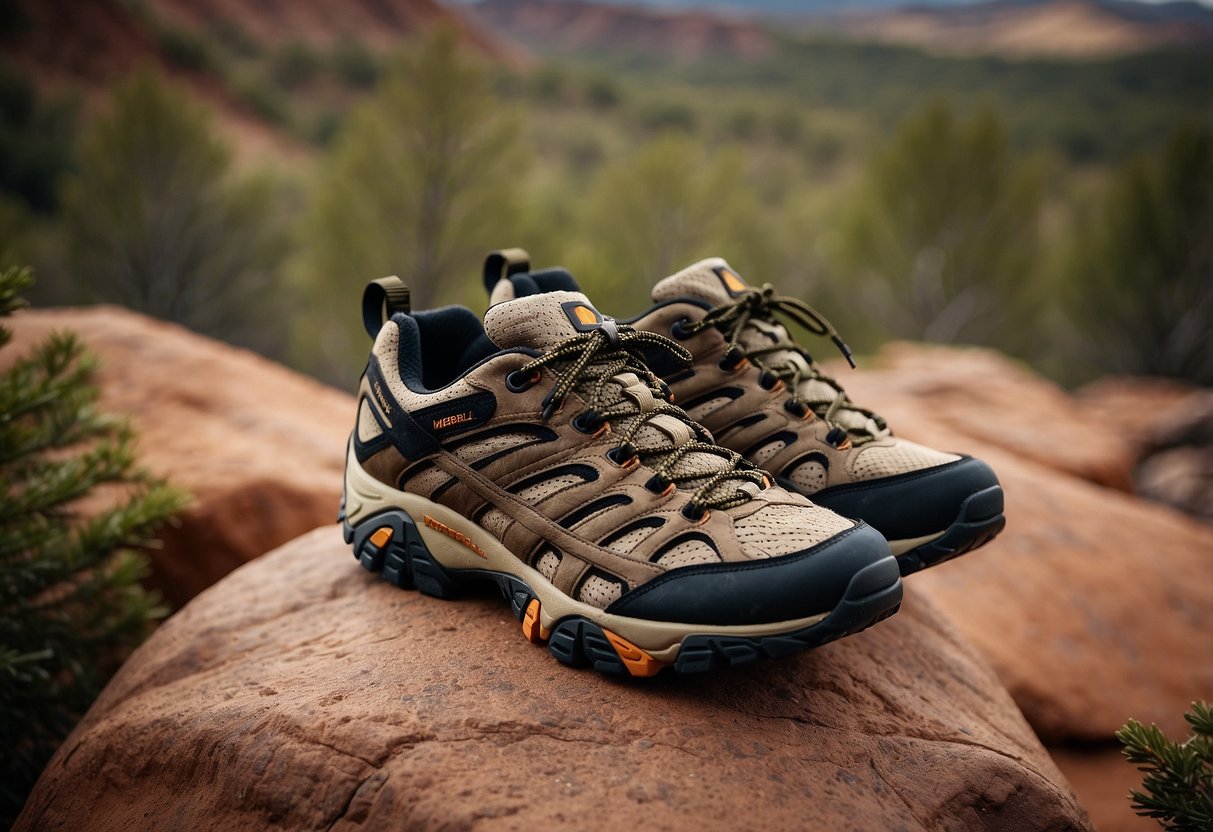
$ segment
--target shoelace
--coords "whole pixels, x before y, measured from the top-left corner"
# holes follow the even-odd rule
[[[704,521],[710,508],[726,509],[749,501],[752,495],[740,486],[751,482],[761,488],[771,484],[765,474],[734,452],[704,440],[711,437],[680,408],[670,403],[670,388],[649,369],[642,351],[645,346],[669,353],[685,364],[691,361],[690,353],[663,336],[622,326],[609,318],[600,328],[568,338],[510,374],[507,382],[514,390],[537,383],[540,368],[570,361],[567,367],[556,369],[558,380],[543,401],[543,418],[548,419],[574,389],[584,394],[589,407],[573,418],[575,428],[598,437],[608,432],[618,433],[621,443],[607,454],[613,463],[627,468],[642,462],[655,471],[645,487],[656,493],[668,493],[682,483],[701,481],[683,511],[688,520]],[[721,457],[726,463],[714,472],[695,471],[679,465],[695,452]],[[640,447],[632,441],[646,424],[670,436],[668,445]],[[728,489],[730,480],[739,484]]]
[[[874,421],[880,431],[886,430],[886,422],[882,417],[850,400],[841,384],[824,374],[803,348],[789,337],[767,345],[747,348],[739,341],[751,319],[775,324],[775,314],[781,314],[814,334],[830,338],[852,368],[856,366],[851,350],[830,322],[808,304],[794,297],[776,295],[773,285],[764,284],[761,290],[749,290],[734,303],[715,308],[699,321],[682,324],[681,331],[689,336],[715,325],[729,340],[721,366],[734,367],[747,359],[763,370],[763,386],[772,389],[782,380],[789,391],[789,398],[785,405],[789,411],[805,416],[810,412],[821,418],[831,429],[828,441],[840,448],[854,436],[856,445],[878,438],[868,430],[841,427],[835,420],[838,411],[845,408],[862,414]],[[821,381],[836,392],[832,399],[808,401],[801,392],[801,381]],[[803,358],[807,369],[791,359],[764,361],[768,356],[792,351]]]

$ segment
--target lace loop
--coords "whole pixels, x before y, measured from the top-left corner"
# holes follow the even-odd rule
[[[685,364],[690,364],[691,353],[662,336],[616,323],[609,333],[600,328],[568,338],[515,371],[519,376],[534,376],[545,365],[557,373],[557,381],[543,400],[543,419],[549,419],[575,389],[585,397],[590,416],[574,418],[582,431],[592,425],[614,423],[621,452],[611,459],[622,463],[635,458],[652,468],[654,475],[650,482],[664,492],[684,482],[697,484],[688,504],[699,517],[710,508],[727,508],[747,502],[753,495],[742,486],[752,483],[762,488],[762,473],[746,467],[740,455],[709,442],[710,436],[681,409],[669,402],[669,389],[647,366],[644,349],[665,352]],[[706,472],[685,464],[692,454],[710,454],[724,460],[719,469]],[[660,447],[638,445],[636,435],[646,425],[668,438]]]
[[[838,382],[824,374],[803,348],[788,336],[760,346],[748,347],[740,341],[752,321],[775,323],[777,314],[799,325],[811,333],[831,340],[852,368],[856,366],[852,351],[831,323],[820,313],[800,299],[776,294],[773,286],[766,284],[762,288],[749,290],[733,303],[714,308],[698,321],[680,324],[679,331],[689,337],[710,327],[718,328],[729,340],[721,364],[726,369],[748,359],[763,372],[763,387],[773,390],[776,381],[783,381],[790,394],[785,406],[791,413],[804,417],[811,412],[835,429],[855,435],[857,444],[877,438],[876,434],[861,428],[841,426],[835,419],[841,409],[856,411],[872,420],[880,432],[886,430],[886,423],[880,416],[852,402]],[[836,392],[831,399],[808,401],[802,392],[802,381],[822,382]],[[799,356],[804,362],[794,360],[789,353]]]

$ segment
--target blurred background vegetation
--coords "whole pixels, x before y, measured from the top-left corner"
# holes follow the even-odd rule
[[[558,37],[527,38],[490,22],[532,0],[493,0],[497,18],[419,0],[392,0],[394,19],[358,28],[355,2],[346,24],[309,29],[265,10],[224,18],[222,4],[121,0],[42,4],[3,0],[0,17],[0,266],[31,263],[42,277],[34,300],[43,303],[117,302],[262,352],[343,387],[352,385],[366,353],[356,305],[365,280],[396,272],[411,284],[418,305],[458,302],[484,307],[477,266],[487,249],[521,244],[540,265],[568,265],[601,308],[622,316],[641,310],[652,282],[697,258],[720,254],[749,279],[804,297],[828,315],[861,353],[892,337],[988,345],[1024,359],[1067,385],[1111,373],[1158,374],[1213,385],[1213,51],[1199,43],[1155,44],[1094,55],[953,54],[783,24],[747,23],[761,47],[737,47],[727,38],[698,51],[681,49],[676,25],[666,46],[646,49],[624,30],[574,49]],[[70,48],[91,25],[90,51]]]

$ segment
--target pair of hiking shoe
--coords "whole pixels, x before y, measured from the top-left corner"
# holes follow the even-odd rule
[[[340,521],[361,565],[399,586],[450,599],[471,580],[495,581],[533,643],[545,643],[559,661],[610,673],[651,676],[668,666],[684,674],[788,655],[860,631],[898,611],[902,577],[988,543],[1004,527],[1003,495],[993,470],[975,458],[937,451],[895,437],[882,417],[854,403],[791,336],[784,320],[832,340],[850,361],[850,351],[826,319],[799,300],[748,285],[720,258],[701,261],[655,284],[651,308],[628,322],[600,314],[565,269],[531,270],[527,253],[514,249],[490,254],[484,271],[491,304],[483,320],[463,306],[411,312],[407,287],[395,277],[374,281],[363,295],[363,319],[374,345],[361,383],[356,426],[350,439]]]

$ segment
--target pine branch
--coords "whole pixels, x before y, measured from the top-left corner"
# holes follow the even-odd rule
[[[1196,701],[1185,717],[1195,732],[1185,741],[1181,743],[1171,742],[1155,724],[1147,727],[1136,720],[1130,720],[1116,734],[1124,747],[1123,752],[1128,760],[1144,773],[1143,790],[1131,790],[1132,805],[1137,814],[1157,819],[1164,829],[1180,832],[1206,832],[1213,828],[1213,709],[1206,703]]]
[[[146,553],[157,528],[185,504],[185,496],[135,466],[132,432],[125,422],[97,412],[96,361],[74,335],[60,333],[49,336],[0,374],[0,610],[0,749],[0,828],[11,823],[44,764],[128,653],[166,612],[157,596],[141,586],[149,570]],[[0,270],[0,318],[23,306],[19,293],[32,282],[28,270]],[[101,508],[93,498],[99,486],[116,486]],[[11,333],[0,326],[0,346],[11,341]]]

